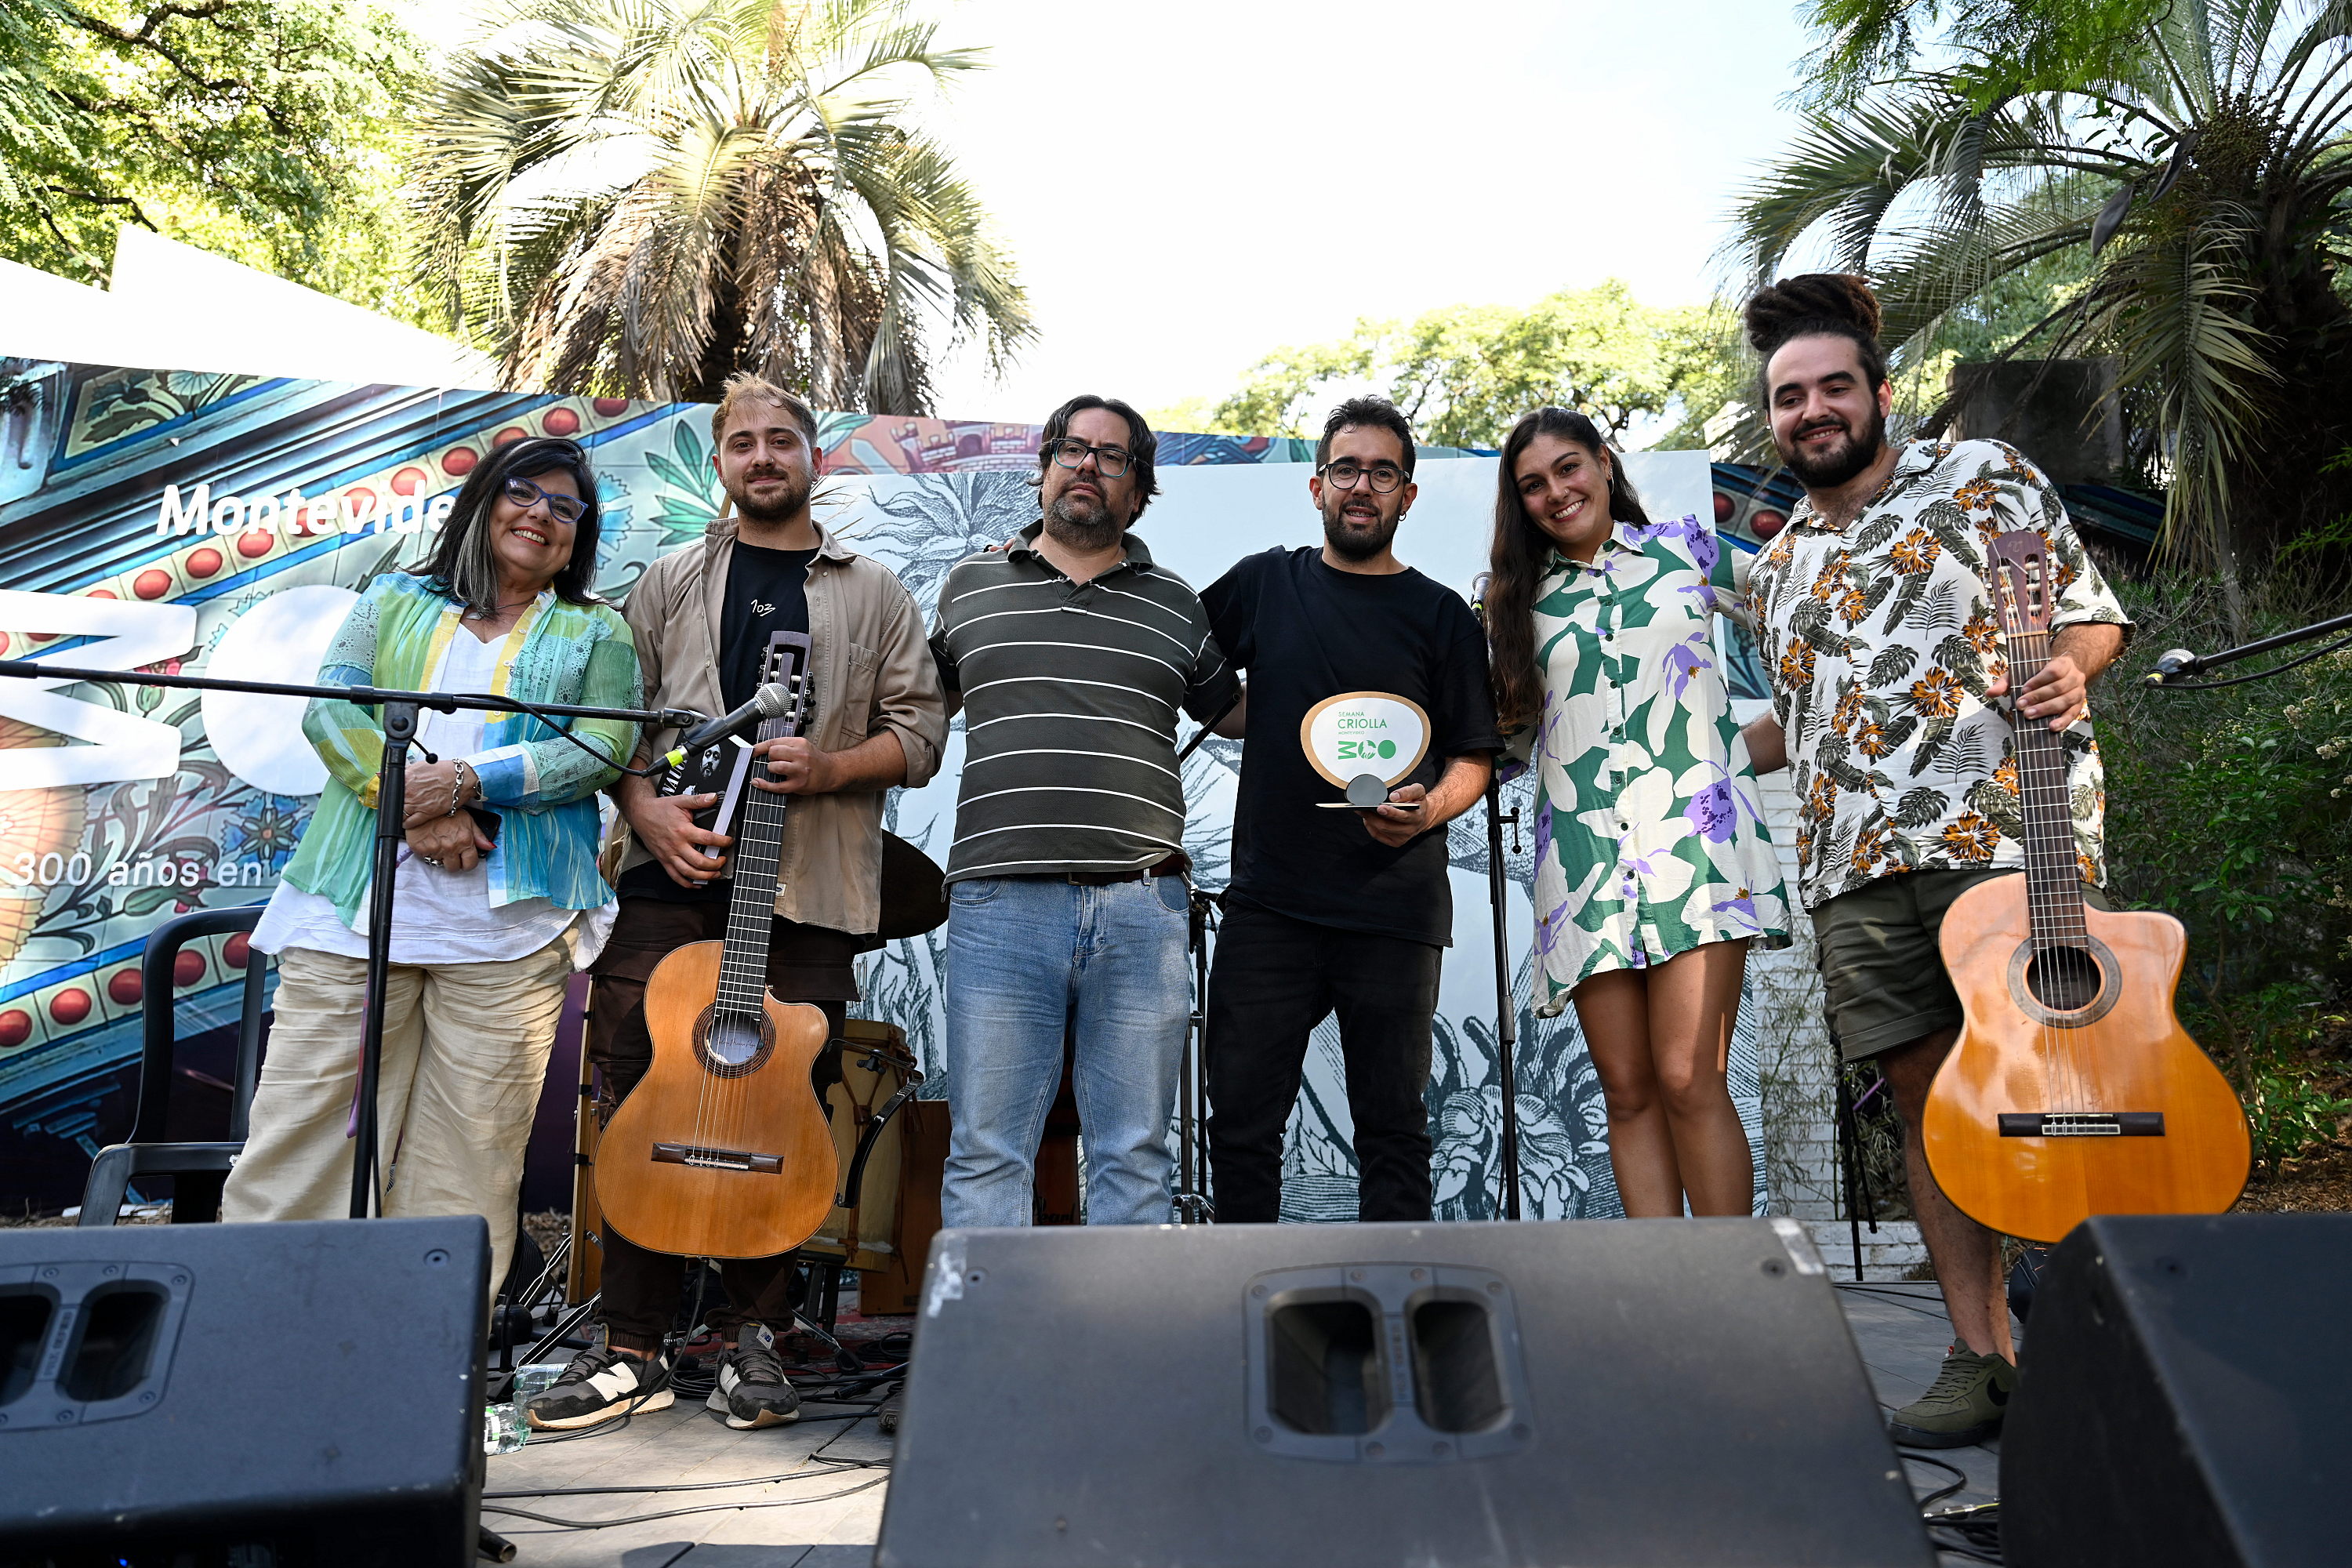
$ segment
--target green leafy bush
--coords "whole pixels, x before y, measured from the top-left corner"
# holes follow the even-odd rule
[[[2159,690],[2145,681],[2158,655],[2174,647],[2210,651],[2232,642],[2219,592],[2206,579],[2162,576],[2117,585],[2138,626],[2133,644],[2094,696],[2107,776],[2107,836],[2113,889],[2123,907],[2161,910],[2179,918],[2189,930],[2189,957],[2179,1000],[2184,1023],[2227,1071],[2253,1120],[2256,1158],[2267,1167],[2346,1136],[2352,1110],[2352,1033],[2342,1026],[2352,952],[2352,649],[2332,654],[2272,679],[2211,691]],[[2276,582],[2254,604],[2254,637],[2280,632],[2344,609],[2287,582]],[[2300,647],[2215,671],[2213,679],[2264,668],[2307,650]]]

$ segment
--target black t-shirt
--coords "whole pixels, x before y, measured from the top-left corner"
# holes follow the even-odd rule
[[[805,590],[806,574],[818,551],[814,549],[787,551],[751,546],[737,541],[732,552],[721,619],[720,683],[724,710],[730,711],[752,699],[770,635],[777,630],[807,634],[809,626]]]
[[[806,574],[817,550],[778,550],[747,545],[738,539],[731,553],[721,615],[720,688],[724,710],[730,712],[752,699],[770,634],[780,630],[807,634],[809,624],[805,590]],[[647,862],[624,873],[615,889],[620,895],[647,897],[675,903],[725,900],[730,893],[730,879],[722,878],[697,888],[681,887],[657,862]]]
[[[1407,698],[1430,715],[1430,749],[1405,782],[1433,787],[1454,755],[1500,750],[1483,632],[1462,597],[1414,570],[1376,576],[1336,571],[1315,546],[1245,557],[1202,595],[1218,644],[1248,676],[1248,720],[1233,837],[1231,894],[1247,904],[1314,923],[1450,945],[1453,917],[1444,830],[1424,831],[1401,849],[1373,840],[1357,812],[1319,806],[1344,795],[1313,768],[1300,742],[1301,724],[1313,703],[1349,691],[1377,691]]]

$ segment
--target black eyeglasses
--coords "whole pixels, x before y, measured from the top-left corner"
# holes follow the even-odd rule
[[[1059,466],[1075,470],[1081,467],[1089,455],[1095,458],[1098,471],[1104,478],[1114,479],[1124,476],[1134,460],[1133,454],[1118,447],[1097,447],[1075,438],[1061,438],[1050,444],[1046,449],[1053,462]]]
[[[567,523],[575,523],[585,514],[585,504],[580,500],[545,490],[528,479],[519,476],[510,476],[505,479],[503,488],[506,497],[516,505],[526,508],[544,500],[551,517]]]
[[[1328,481],[1341,489],[1353,489],[1361,479],[1369,478],[1370,489],[1377,494],[1395,491],[1404,481],[1405,474],[1402,468],[1392,463],[1378,462],[1368,468],[1351,459],[1338,459],[1324,465],[1318,471]]]

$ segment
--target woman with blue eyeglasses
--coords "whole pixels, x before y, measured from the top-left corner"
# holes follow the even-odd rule
[[[635,746],[634,725],[590,719],[572,721],[579,746],[525,712],[425,710],[405,774],[405,840],[397,876],[379,1095],[382,1212],[397,1216],[480,1213],[491,1227],[493,1292],[512,1253],[523,1155],[569,975],[590,962],[610,927],[614,897],[599,874],[599,792]],[[595,480],[584,451],[572,441],[540,437],[494,449],[466,479],[430,559],[417,570],[377,575],[338,633],[317,675],[320,685],[509,694],[524,701],[636,708],[642,691],[637,658],[623,616],[592,593],[599,532]],[[349,1211],[354,1089],[362,1023],[377,772],[385,740],[375,709],[318,698],[302,725],[330,773],[318,806],[253,938],[279,960],[275,1024],[250,1119],[251,1134],[224,1192],[223,1218],[232,1220],[337,1218]]]

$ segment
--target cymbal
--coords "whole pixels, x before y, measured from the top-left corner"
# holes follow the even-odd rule
[[[880,909],[877,937],[885,942],[925,933],[945,923],[950,914],[942,869],[915,845],[886,830],[883,838],[879,894]]]

